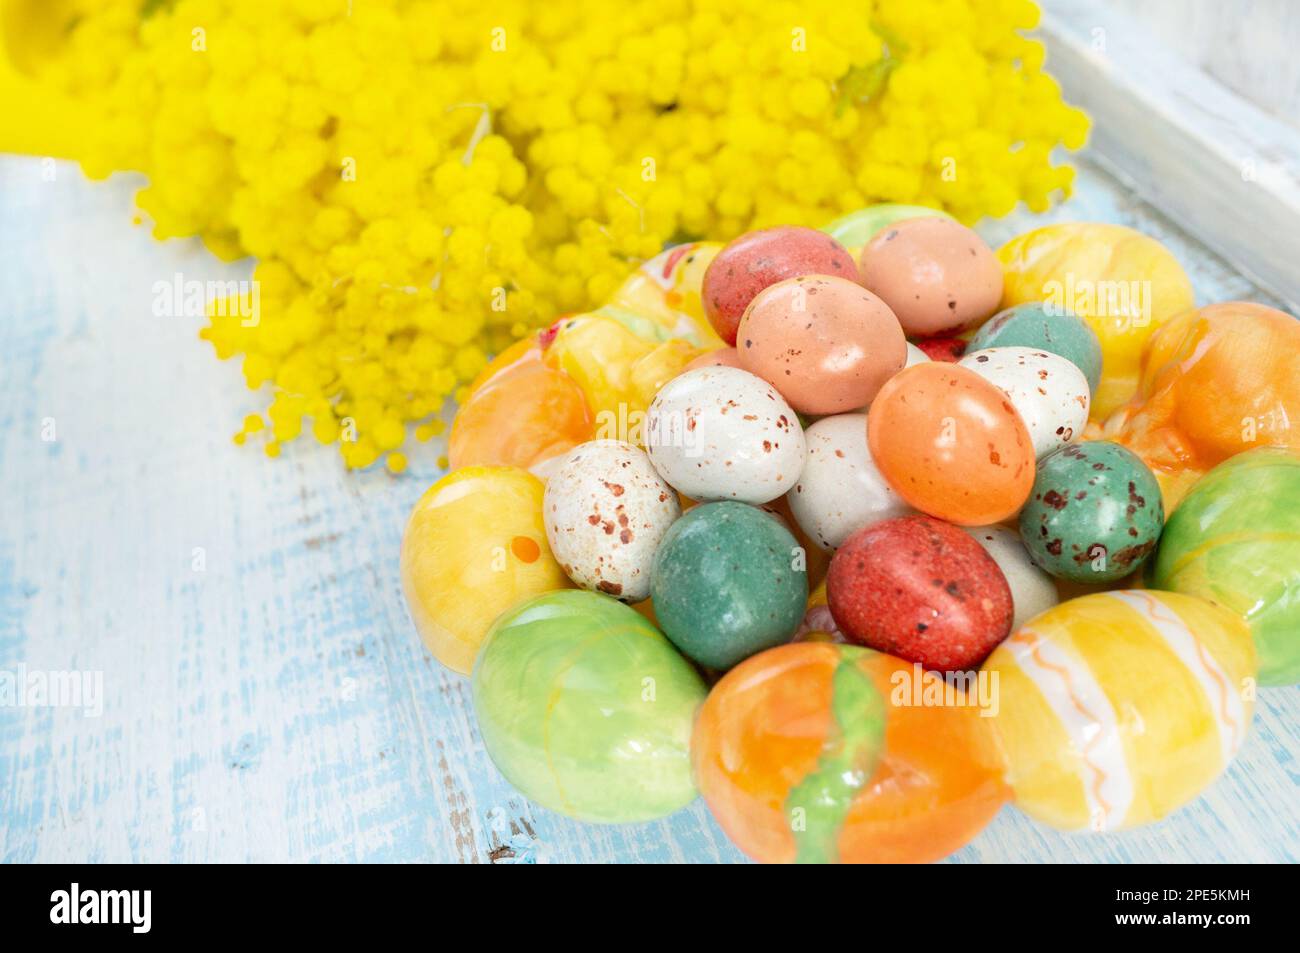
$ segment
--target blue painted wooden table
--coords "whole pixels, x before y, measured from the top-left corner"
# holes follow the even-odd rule
[[[202,319],[153,315],[155,281],[247,277],[248,263],[222,267],[192,242],[156,243],[131,223],[133,178],[88,184],[72,166],[0,157],[0,497],[0,672],[89,672],[103,683],[97,706],[0,706],[0,858],[6,861],[741,861],[700,802],[659,823],[615,828],[577,824],[526,802],[495,772],[476,733],[466,681],[441,669],[423,649],[406,616],[398,583],[398,545],[408,508],[438,473],[436,443],[415,448],[407,474],[346,473],[332,450],[301,441],[275,462],[228,439],[243,415],[264,405],[197,335]],[[1201,799],[1158,825],[1122,834],[1077,837],[1047,830],[1009,808],[953,861],[1279,861],[1300,859],[1300,690],[1263,691],[1251,738],[1227,774]],[[1271,299],[1087,161],[1078,196],[1051,216],[1131,223],[1169,243],[1195,278],[1199,300]],[[983,229],[996,242],[1033,223],[1023,215]]]

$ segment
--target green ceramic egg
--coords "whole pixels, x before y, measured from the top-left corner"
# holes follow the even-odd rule
[[[1049,309],[1043,302],[1028,302],[1004,310],[990,318],[977,332],[967,346],[966,353],[993,347],[1022,346],[1048,351],[1070,360],[1083,371],[1091,392],[1095,393],[1101,377],[1103,355],[1099,337],[1082,319],[1069,312]]]
[[[661,542],[652,570],[651,591],[656,615],[665,634],[683,653],[710,668],[723,670],[764,649],[789,641],[801,622],[806,609],[808,589],[804,550],[778,517],[742,502],[724,501],[700,505],[687,512],[670,527]]]
[[[841,217],[821,229],[846,248],[856,250],[867,244],[882,229],[899,221],[912,218],[925,217],[952,218],[949,214],[941,210],[921,206],[897,204],[877,204],[860,209]]]
[[[550,809],[584,821],[614,823],[645,821],[671,814],[695,798],[688,751],[694,716],[707,691],[698,673],[640,613],[608,596],[581,590],[561,590],[535,597],[500,615],[486,637],[471,675],[474,708],[487,752],[503,775],[528,798]]]
[[[1259,661],[1259,681],[1268,686],[1300,683],[1300,459],[1283,449],[1259,448],[1234,456],[1211,470],[1193,488],[1169,518],[1150,574],[1153,587],[1194,595],[1213,601],[1243,616],[1251,628]]]
[[[1154,476],[1137,456],[1125,448],[1107,441],[1089,441],[1064,446],[1039,460],[1034,485],[1020,516],[1021,537],[1034,562],[1052,575],[1082,583],[1104,583],[1116,581],[1139,569],[1154,551],[1163,525],[1162,496]]]

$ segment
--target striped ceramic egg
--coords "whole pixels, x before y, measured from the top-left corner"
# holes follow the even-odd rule
[[[995,721],[1008,758],[1008,779],[1019,807],[1038,820],[1060,829],[1111,831],[1155,821],[1192,800],[1221,773],[1242,744],[1252,715],[1256,658],[1248,630],[1237,617],[1198,598],[1157,591],[1121,590],[1083,596],[1051,608],[1020,628],[989,657],[983,670],[996,674],[999,709]]]

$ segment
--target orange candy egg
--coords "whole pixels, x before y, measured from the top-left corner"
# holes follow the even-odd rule
[[[747,659],[724,676],[702,705],[691,742],[696,781],[709,807],[729,837],[752,858],[765,862],[909,863],[936,860],[963,846],[993,817],[1008,797],[1001,756],[990,728],[991,719],[979,716],[979,699],[953,689],[943,698],[944,681],[889,655],[828,642],[802,642],[774,648]]]
[[[880,298],[848,279],[823,275],[805,275],[779,282],[760,291],[746,309],[738,328],[737,349],[741,367],[771,383],[796,411],[808,414],[837,414],[868,405],[884,383],[904,366],[907,356],[906,339],[895,315]]]
[[[887,381],[873,402],[868,418],[868,444],[879,471],[908,504],[925,513],[961,525],[988,525],[1017,513],[1028,497],[1035,478],[1035,456],[1029,432],[1018,413],[999,389],[966,367],[940,362],[927,362],[907,368]]]
[[[593,437],[592,417],[582,390],[569,375],[544,363],[535,339],[529,339],[527,347],[522,340],[498,357],[480,378],[452,422],[448,453],[452,469],[472,465],[505,465],[526,469],[557,456]]]

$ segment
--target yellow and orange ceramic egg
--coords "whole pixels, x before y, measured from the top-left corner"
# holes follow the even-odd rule
[[[1255,303],[1227,302],[1184,312],[1154,333],[1146,349],[1136,398],[1104,423],[1104,436],[1138,453],[1160,483],[1167,511],[1171,511],[1202,475],[1228,458],[1255,447],[1274,446],[1300,451],[1300,321],[1280,311]]]
[[[402,585],[409,613],[426,647],[441,663],[459,674],[469,674],[481,643],[496,616],[518,602],[549,591],[571,587],[571,583],[550,552],[543,516],[543,483],[526,471],[515,467],[473,466],[452,471],[432,486],[414,506],[402,540],[400,566]]]

